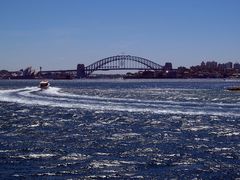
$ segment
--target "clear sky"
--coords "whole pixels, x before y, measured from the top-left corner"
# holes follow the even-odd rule
[[[78,63],[83,63],[88,65],[100,59],[114,55],[122,54],[126,54],[144,57],[163,65],[167,61],[172,62],[174,67],[182,65],[188,67],[192,65],[200,64],[202,60],[214,60],[220,62],[240,62],[240,0],[0,0],[0,69],[17,70],[31,66],[37,69],[42,66],[43,70],[60,69],[75,69]]]

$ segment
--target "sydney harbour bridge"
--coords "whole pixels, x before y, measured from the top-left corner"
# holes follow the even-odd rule
[[[140,57],[128,55],[116,55],[99,60],[87,66],[83,64],[78,64],[77,66],[77,70],[63,70],[45,71],[41,71],[41,74],[52,73],[75,73],[77,78],[85,78],[90,76],[93,72],[98,71],[119,70],[162,70],[163,66],[156,63],[148,59]]]

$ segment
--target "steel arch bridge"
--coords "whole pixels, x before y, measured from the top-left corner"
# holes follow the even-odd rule
[[[143,58],[141,57],[126,55],[116,55],[118,56],[113,56],[102,59],[90,65],[85,67],[85,76],[89,76],[91,74],[95,71],[99,71],[116,70],[160,70],[164,67],[148,59]]]

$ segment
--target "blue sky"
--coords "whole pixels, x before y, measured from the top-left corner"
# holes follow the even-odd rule
[[[41,65],[45,70],[54,69],[75,69],[78,63],[83,63],[88,65],[102,58],[119,54],[128,54],[148,58],[162,65],[167,61],[172,62],[174,67],[182,65],[188,67],[192,65],[200,64],[202,60],[214,60],[220,62],[225,62],[229,61],[240,62],[240,0],[0,0],[0,69],[16,70],[30,66],[37,68]]]

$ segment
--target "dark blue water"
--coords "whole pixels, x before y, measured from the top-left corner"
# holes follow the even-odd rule
[[[0,81],[0,179],[23,178],[32,179],[88,179],[111,178],[127,179],[131,178],[138,179],[169,179],[173,178],[188,179],[233,179],[240,178],[240,92],[230,92],[225,90],[228,86],[240,85],[240,82],[217,80],[162,80],[157,81],[119,80],[85,81],[52,81],[49,89],[42,91],[37,87],[39,81]]]

